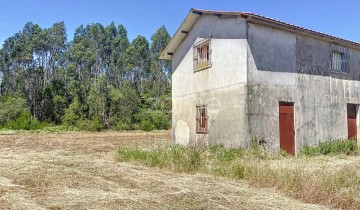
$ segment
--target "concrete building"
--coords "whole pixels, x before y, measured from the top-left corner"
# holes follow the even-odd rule
[[[233,147],[248,147],[253,137],[261,141],[270,152],[277,152],[281,148],[292,154],[298,153],[304,145],[314,146],[324,141],[341,138],[356,137],[359,128],[358,105],[360,101],[360,44],[251,13],[196,10],[192,9],[161,56],[162,59],[171,59],[173,70],[172,80],[173,114],[172,120],[173,138],[175,143],[187,145],[208,144],[220,144]]]

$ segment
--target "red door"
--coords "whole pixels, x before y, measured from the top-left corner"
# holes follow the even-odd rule
[[[357,137],[357,131],[356,116],[357,114],[356,109],[356,105],[354,104],[347,104],[347,115],[348,133],[348,139],[356,139]]]
[[[284,150],[289,154],[295,155],[295,139],[294,118],[294,103],[280,102],[279,107],[279,117],[280,137],[280,148]]]

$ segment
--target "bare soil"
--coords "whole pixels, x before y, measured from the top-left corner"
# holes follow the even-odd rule
[[[169,132],[151,133],[128,133],[105,132],[101,133],[75,133],[53,134],[26,134],[4,135],[0,136],[0,209],[326,209],[325,207],[304,203],[290,198],[271,189],[254,188],[243,182],[224,179],[208,175],[198,174],[184,174],[120,162],[115,159],[116,151],[119,146],[129,146],[150,147],[154,145],[170,143],[170,136]]]

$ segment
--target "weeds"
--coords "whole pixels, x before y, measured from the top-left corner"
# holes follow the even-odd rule
[[[119,161],[128,161],[137,162],[149,166],[163,168],[181,172],[197,173],[198,172],[234,179],[242,179],[257,187],[266,187],[275,188],[285,193],[289,193],[293,197],[308,202],[321,204],[337,208],[356,209],[360,208],[360,201],[358,198],[360,191],[360,175],[357,171],[357,167],[343,167],[338,170],[322,171],[324,170],[307,170],[305,165],[288,165],[283,166],[271,165],[272,161],[281,161],[281,159],[290,161],[302,161],[281,153],[274,159],[268,154],[264,150],[255,138],[249,150],[231,148],[227,148],[221,145],[213,145],[208,148],[188,148],[181,146],[158,146],[151,150],[144,150],[135,148],[119,148],[117,153]],[[324,143],[315,148],[305,147],[303,154],[310,156],[321,154],[355,154],[357,147],[353,141],[337,141],[329,143]]]
[[[306,156],[327,155],[354,155],[358,154],[358,149],[357,142],[354,140],[343,140],[339,139],[341,140],[327,141],[329,142],[320,143],[319,146],[313,147],[308,146],[306,145],[303,149],[302,153],[301,154]]]
[[[203,165],[204,157],[204,151],[200,149],[196,148],[192,148],[186,149],[185,147],[179,146],[163,147],[159,146],[154,149],[150,151],[146,150],[126,148],[119,148],[118,153],[118,161],[137,161],[143,164],[150,166],[156,166],[162,168],[168,168],[172,169],[176,171],[185,172],[195,172],[200,170]]]

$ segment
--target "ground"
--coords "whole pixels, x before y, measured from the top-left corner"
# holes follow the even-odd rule
[[[202,174],[184,174],[133,164],[117,162],[115,154],[118,146],[129,146],[150,147],[154,145],[171,143],[169,132],[149,133],[129,133],[103,132],[101,133],[75,133],[53,134],[17,134],[0,136],[0,209],[325,209],[325,207],[304,203],[290,198],[271,189],[254,188],[242,181],[235,181]]]

